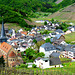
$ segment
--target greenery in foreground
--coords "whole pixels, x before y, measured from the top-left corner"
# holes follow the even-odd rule
[[[55,74],[56,75],[56,74],[60,75],[60,73],[64,75],[64,74],[68,75],[68,74],[72,75],[72,73],[75,73],[75,62],[67,62],[69,63],[65,63],[61,64],[65,67],[61,68],[60,67],[56,68],[52,68],[44,69],[44,74],[46,75],[46,72],[51,73],[53,74],[51,75]],[[37,74],[37,69],[38,71],[39,75],[41,71],[41,75],[43,72],[41,68],[25,68],[27,69],[25,70],[30,70],[30,69],[34,70],[34,73]],[[20,67],[20,68],[17,67],[16,69],[26,69],[24,68]]]

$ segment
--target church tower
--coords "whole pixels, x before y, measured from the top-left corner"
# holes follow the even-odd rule
[[[6,39],[5,33],[4,24],[2,20],[2,25],[1,32],[0,43],[5,42],[7,42],[7,37]]]

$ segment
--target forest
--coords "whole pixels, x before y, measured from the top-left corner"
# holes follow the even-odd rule
[[[41,12],[39,11],[44,12],[48,12],[53,13],[57,11],[62,8],[72,4],[73,3],[75,3],[75,0],[63,0],[61,3],[57,4],[54,2],[58,0],[0,0],[0,22],[1,24],[3,18],[4,20],[4,22],[14,23],[18,23],[21,27],[25,27],[29,28],[33,27],[33,25],[31,26],[26,23],[24,19],[30,20],[31,22],[30,16],[31,18],[32,14],[38,11]]]

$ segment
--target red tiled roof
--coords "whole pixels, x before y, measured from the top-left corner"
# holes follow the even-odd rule
[[[22,31],[21,34],[23,34],[27,35],[28,32],[26,32]]]
[[[10,52],[9,57],[16,57],[16,55],[12,50],[11,53]]]
[[[22,57],[20,52],[19,54],[18,52],[18,56]]]
[[[5,42],[3,42],[0,47],[0,49],[7,53],[9,52],[9,51],[12,47],[12,46]]]
[[[34,34],[29,34],[30,36],[34,36]]]
[[[12,38],[8,40],[14,40],[18,38]]]

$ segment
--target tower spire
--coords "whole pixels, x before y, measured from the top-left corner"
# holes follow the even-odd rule
[[[2,20],[2,24],[1,33],[1,38],[4,37],[5,37],[5,31],[4,26],[4,22]]]

